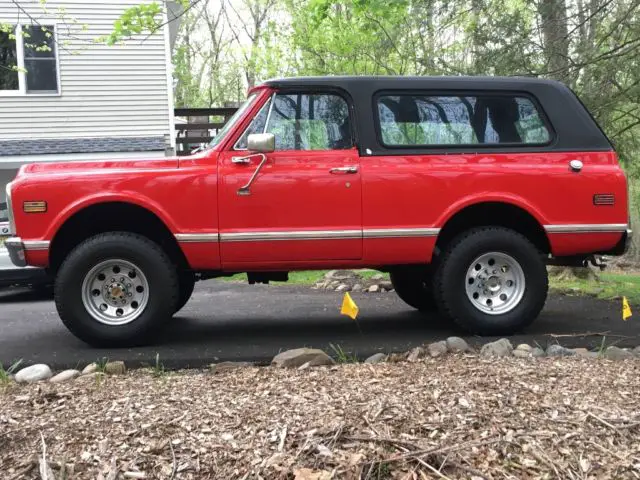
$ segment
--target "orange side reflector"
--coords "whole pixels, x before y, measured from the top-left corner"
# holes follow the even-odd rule
[[[47,201],[25,201],[23,204],[23,211],[26,213],[43,213],[47,211]]]

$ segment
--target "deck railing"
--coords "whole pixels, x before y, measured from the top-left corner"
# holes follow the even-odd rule
[[[205,145],[211,141],[232,115],[236,112],[237,108],[233,107],[224,107],[222,108],[176,108],[174,113],[176,118],[176,153],[179,155],[187,155],[191,153],[196,149]]]

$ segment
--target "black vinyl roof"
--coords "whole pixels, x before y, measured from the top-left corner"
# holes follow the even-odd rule
[[[320,90],[329,90],[341,92],[351,102],[352,119],[355,123],[355,141],[362,155],[386,155],[421,154],[434,152],[447,153],[464,153],[482,151],[509,152],[575,151],[610,151],[613,147],[603,132],[577,96],[564,84],[555,80],[527,77],[458,76],[420,77],[398,76],[319,76],[315,77],[298,77],[267,80],[262,85],[284,91],[291,90],[313,91]],[[532,98],[542,112],[553,138],[548,144],[535,146],[521,145],[484,145],[462,146],[448,145],[428,147],[386,147],[381,144],[376,125],[377,112],[376,95],[388,93],[395,95],[412,92],[443,95],[451,94],[458,95],[462,92],[469,92],[469,96],[477,94],[505,94],[524,95]]]
[[[554,80],[526,77],[472,76],[310,76],[306,77],[296,77],[265,80],[264,85],[277,88],[325,86],[331,86],[348,90],[352,88],[364,87],[373,88],[377,90],[402,88],[413,89],[427,88],[446,89],[460,88],[469,89],[526,89],[532,86],[547,85],[562,89],[567,89],[562,83]]]

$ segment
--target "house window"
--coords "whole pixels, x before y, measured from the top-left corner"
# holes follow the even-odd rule
[[[14,25],[10,26],[0,26],[0,95],[31,94],[59,94],[57,52],[55,38],[55,27],[51,25]]]
[[[0,91],[19,91],[19,78],[17,69],[18,65],[17,58],[17,45],[14,28],[0,29]]]

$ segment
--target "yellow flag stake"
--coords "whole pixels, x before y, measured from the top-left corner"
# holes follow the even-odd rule
[[[360,333],[362,334],[359,323],[358,324],[357,317],[359,312],[359,308],[348,292],[346,292],[344,296],[341,308],[340,313],[349,317],[354,320]]]
[[[632,312],[630,306],[626,297],[623,297],[622,302],[622,317],[624,321],[625,321],[632,316]]]

